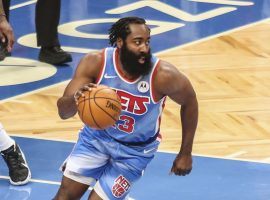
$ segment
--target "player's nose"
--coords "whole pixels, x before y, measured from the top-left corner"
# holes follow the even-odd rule
[[[140,49],[140,53],[142,53],[146,54],[149,50],[149,49],[148,45],[144,44],[142,45],[141,45]]]

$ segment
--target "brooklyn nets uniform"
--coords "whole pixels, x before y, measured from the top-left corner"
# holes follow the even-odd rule
[[[96,130],[86,126],[80,131],[79,138],[72,152],[66,161],[66,168],[64,175],[77,181],[86,184],[90,184],[93,179],[99,180],[95,186],[95,190],[104,200],[125,199],[130,190],[131,185],[142,176],[147,164],[152,160],[160,142],[160,137],[159,130],[162,110],[164,105],[165,97],[156,102],[152,87],[152,81],[155,74],[159,61],[154,55],[152,58],[152,70],[148,75],[142,76],[134,80],[128,80],[123,77],[118,62],[118,50],[115,48],[106,48],[103,52],[104,57],[102,69],[96,82],[98,84],[103,84],[115,89],[121,100],[122,107],[122,111],[118,121],[114,126],[103,130]]]

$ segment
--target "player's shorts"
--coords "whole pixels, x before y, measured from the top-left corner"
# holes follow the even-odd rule
[[[104,200],[120,200],[125,199],[129,192],[131,187],[142,175],[147,165],[153,158],[159,144],[158,140],[143,146],[126,146],[117,142],[112,138],[106,134],[97,136],[96,133],[90,134],[83,131],[80,132],[79,138],[71,153],[65,162],[66,166],[64,176],[71,178],[71,179],[81,183],[90,185],[93,179],[98,181],[94,187],[94,189],[99,196]]]

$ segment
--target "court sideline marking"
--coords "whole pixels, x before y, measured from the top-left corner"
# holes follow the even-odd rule
[[[240,161],[256,163],[266,164],[270,164],[270,157],[269,159],[257,160],[243,159],[233,157],[236,155],[231,154],[223,157],[221,156],[216,156],[205,154],[191,154],[194,156],[210,158],[213,158],[227,160]],[[72,140],[51,139],[50,139],[38,136],[33,137],[33,135],[25,135],[15,134],[9,133],[10,136],[18,137],[23,138],[37,139],[49,141],[63,142],[72,143],[76,144],[76,141]],[[166,150],[158,150],[158,152],[163,153],[177,154],[178,152]],[[240,151],[242,152],[236,152],[236,154],[243,154],[244,151]]]
[[[15,5],[10,7],[10,10],[12,10],[23,7],[29,5],[33,4],[37,2],[37,0],[32,0],[30,1],[18,4]]]

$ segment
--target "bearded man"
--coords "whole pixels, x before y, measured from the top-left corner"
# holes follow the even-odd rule
[[[87,54],[80,62],[72,79],[67,86],[62,97],[57,102],[59,115],[63,120],[74,116],[77,112],[76,102],[85,90],[90,90],[98,84],[103,84],[115,89],[121,100],[122,108],[121,115],[115,125],[103,130],[96,130],[86,125],[80,132],[78,140],[70,155],[64,163],[63,168],[64,173],[61,185],[55,197],[56,200],[71,200],[80,199],[91,183],[95,185],[89,196],[88,200],[119,200],[126,199],[133,185],[142,175],[148,164],[152,160],[161,140],[160,129],[160,122],[166,96],[168,96],[181,106],[182,134],[182,142],[180,150],[172,165],[171,172],[177,175],[184,175],[189,174],[192,168],[192,148],[198,117],[198,106],[195,92],[189,80],[172,65],[152,55],[150,49],[150,30],[144,19],[136,17],[127,17],[119,20],[109,29],[109,37],[112,47],[106,48],[99,52]]]

